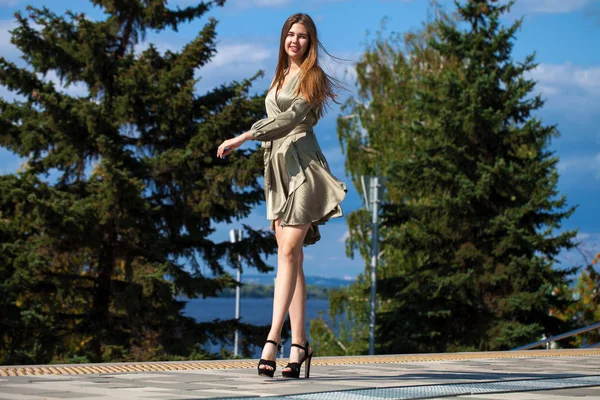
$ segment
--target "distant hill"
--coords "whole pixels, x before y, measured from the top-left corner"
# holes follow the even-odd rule
[[[343,287],[347,286],[356,281],[356,278],[337,278],[327,277],[311,276],[307,276],[306,279],[307,285],[316,286],[327,288],[336,288]],[[251,283],[265,285],[273,285],[275,277],[274,275],[242,275],[241,283]]]
[[[273,298],[274,286],[261,284],[251,283],[245,283],[241,288],[241,292],[240,294],[242,298]],[[325,300],[329,298],[329,291],[335,289],[319,286],[307,285],[306,289],[307,293],[307,298],[314,299],[321,299]],[[234,288],[226,288],[218,297],[235,297],[236,293]]]
[[[274,286],[274,275],[242,275],[242,280],[243,285],[241,291],[241,298],[272,298]],[[306,276],[307,286],[307,297],[311,299],[329,299],[329,291],[336,288],[345,287],[356,281],[356,279],[345,278],[338,278],[311,276]],[[223,290],[217,297],[224,297],[226,298],[235,297],[235,288],[228,288]],[[186,296],[179,296],[178,299],[183,300],[187,300]]]

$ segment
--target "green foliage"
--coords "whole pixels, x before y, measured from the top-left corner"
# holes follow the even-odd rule
[[[338,119],[338,133],[347,156],[346,168],[357,187],[362,174],[378,174],[386,177],[386,196],[383,207],[377,289],[378,297],[376,335],[377,353],[409,353],[509,349],[565,330],[568,325],[548,312],[571,302],[568,296],[553,296],[554,289],[565,284],[572,269],[556,269],[556,254],[573,246],[574,231],[556,232],[573,211],[556,189],[558,159],[547,149],[551,139],[559,134],[555,126],[545,126],[533,113],[544,105],[540,96],[531,94],[536,84],[524,75],[535,67],[532,55],[519,64],[511,59],[512,43],[522,21],[503,28],[499,18],[510,6],[484,0],[471,0],[456,4],[458,20],[436,9],[437,17],[418,32],[378,39],[368,47],[357,67],[358,95],[344,106],[344,114],[359,117]],[[364,301],[370,278],[365,272],[358,284],[349,288],[338,311],[354,310],[349,325],[359,327],[347,340],[364,344],[368,317]],[[370,256],[370,226],[364,210],[348,216],[350,230],[349,251]],[[325,348],[334,353],[335,345],[329,341]]]
[[[237,243],[211,241],[215,223],[227,223],[247,215],[264,197],[258,181],[262,168],[261,156],[254,148],[237,152],[225,161],[215,158],[217,145],[224,139],[242,131],[264,114],[263,97],[248,95],[253,79],[226,84],[200,95],[195,92],[195,73],[216,54],[216,20],[207,20],[195,39],[180,51],[159,53],[153,45],[136,52],[134,48],[149,30],[160,31],[203,16],[214,5],[224,1],[205,2],[174,11],[166,7],[164,0],[129,1],[93,0],[105,11],[106,19],[94,21],[81,14],[58,15],[45,8],[27,8],[28,19],[18,11],[11,41],[23,52],[24,69],[0,56],[0,83],[21,96],[24,100],[0,100],[0,145],[28,160],[19,173],[0,176],[0,333],[0,364],[44,363],[61,360],[111,361],[168,359],[207,356],[199,347],[209,340],[231,341],[236,327],[248,335],[266,336],[266,330],[229,321],[199,324],[181,314],[183,304],[175,296],[215,296],[235,283],[225,266],[237,267],[239,253],[246,265],[264,272],[271,269],[261,259],[276,246],[270,234],[246,228],[245,239]],[[65,88],[76,84],[87,89],[84,95],[68,95],[47,78],[49,71],[56,74]]]
[[[310,325],[311,346],[321,354],[332,356],[338,356],[366,354],[368,349],[369,327],[368,319],[369,311],[370,292],[368,284],[361,276],[358,281],[347,288],[340,288],[331,291],[329,296],[330,306],[328,318],[333,324],[328,324],[328,319],[321,313],[318,318],[311,320]]]
[[[564,321],[571,324],[576,328],[582,328],[600,322],[600,275],[596,269],[600,262],[600,253],[587,255],[585,250],[578,249],[584,258],[584,267],[574,288],[565,285],[554,292],[561,295],[570,295],[576,300],[565,308],[552,310],[553,314]],[[588,345],[594,345],[600,343],[600,334],[597,329],[591,331],[585,332],[570,339],[570,344],[576,347],[580,347]]]

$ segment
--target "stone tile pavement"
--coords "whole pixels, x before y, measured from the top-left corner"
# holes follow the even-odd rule
[[[445,361],[442,356],[438,361],[386,362],[368,362],[368,357],[356,358],[362,364],[352,363],[352,358],[346,358],[345,364],[312,365],[310,379],[283,379],[279,372],[274,379],[257,377],[255,368],[239,368],[70,375],[0,376],[0,399],[17,400],[52,399],[132,399],[190,400],[194,399],[269,396],[290,400],[331,399],[356,400],[393,398],[404,399],[429,398],[495,400],[564,400],[569,399],[600,400],[600,355],[582,355],[575,351],[569,356],[545,357],[515,357],[508,351],[505,358],[481,358]],[[510,392],[492,393],[496,384],[508,385]],[[573,388],[567,387],[582,380],[581,386]],[[471,392],[476,387],[484,392]],[[541,390],[528,391],[533,386]],[[323,364],[329,358],[321,358]],[[556,389],[548,390],[552,384]]]

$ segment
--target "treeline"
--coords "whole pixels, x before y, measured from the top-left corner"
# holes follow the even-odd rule
[[[580,288],[593,287],[600,283],[592,265],[562,265],[559,254],[576,246],[576,231],[562,229],[563,222],[576,210],[558,190],[558,160],[549,145],[559,133],[556,126],[543,123],[538,114],[545,103],[530,74],[536,67],[533,54],[514,61],[512,50],[523,20],[504,26],[512,1],[471,0],[452,3],[448,12],[436,6],[423,28],[403,34],[379,35],[369,43],[356,67],[357,93],[343,106],[343,117],[338,119],[338,134],[346,155],[346,170],[360,193],[362,175],[381,175],[386,186],[381,208],[377,282],[371,282],[369,265],[355,284],[331,293],[330,310],[335,326],[322,319],[311,322],[311,342],[320,354],[366,354],[369,341],[369,288],[376,283],[377,292],[375,353],[410,353],[491,350],[508,350],[571,329],[599,314],[597,291],[591,291],[578,308],[569,285],[575,273],[584,266]],[[371,260],[371,216],[362,208],[347,215],[350,232],[347,251]]]
[[[244,298],[273,298],[274,286],[272,285],[267,285],[247,283],[249,284],[242,284],[240,296]],[[307,291],[307,299],[329,299],[329,294],[331,289],[324,287],[313,285],[307,285],[306,289]],[[235,297],[236,293],[236,288],[226,288],[218,297]]]
[[[245,267],[267,273],[273,269],[262,261],[277,247],[271,233],[245,227],[244,240],[235,243],[212,241],[213,226],[242,218],[263,201],[261,152],[257,146],[234,152],[225,160],[215,158],[217,146],[225,139],[246,130],[254,121],[264,116],[264,95],[249,95],[254,78],[226,83],[202,94],[195,89],[204,67],[216,53],[216,20],[206,15],[215,6],[224,4],[223,0],[198,2],[190,6],[169,8],[164,0],[94,0],[89,4],[102,9],[98,19],[65,10],[29,7],[17,13],[11,41],[21,52],[24,66],[0,56],[0,84],[14,94],[13,99],[0,98],[0,146],[25,160],[18,172],[0,174],[0,364],[40,364],[53,362],[187,359],[220,357],[205,350],[208,341],[231,343],[236,328],[244,336],[241,352],[249,356],[250,343],[263,343],[268,330],[232,320],[200,324],[182,314],[184,304],[176,298],[212,297],[235,283],[230,273],[238,266],[239,254]],[[179,28],[194,21],[199,30],[195,38],[180,49],[161,52],[154,45],[142,43],[147,33]]]

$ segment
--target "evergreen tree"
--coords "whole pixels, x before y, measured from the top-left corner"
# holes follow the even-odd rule
[[[511,5],[489,0],[470,0],[456,3],[460,24],[439,17],[434,24],[435,35],[429,36],[423,51],[409,52],[407,57],[395,57],[396,64],[366,64],[364,69],[358,69],[361,102],[349,105],[349,112],[360,115],[360,124],[369,134],[365,137],[355,122],[341,122],[340,136],[353,165],[357,165],[354,153],[373,153],[372,161],[348,169],[355,179],[362,173],[379,171],[386,177],[387,201],[383,208],[382,259],[377,285],[380,304],[377,317],[377,351],[384,353],[432,352],[509,349],[564,330],[568,326],[549,311],[568,305],[569,297],[556,295],[555,289],[564,285],[573,269],[558,269],[556,257],[561,250],[571,248],[575,231],[556,232],[574,209],[566,206],[566,198],[557,192],[557,159],[549,148],[550,140],[558,134],[556,126],[546,126],[533,114],[544,105],[541,96],[532,94],[536,83],[525,77],[535,66],[533,54],[520,63],[511,59],[512,44],[521,20],[506,28],[500,24],[500,17]],[[405,69],[403,59],[413,60],[417,69]]]
[[[199,324],[181,314],[185,303],[176,297],[214,296],[235,283],[225,266],[236,266],[238,253],[246,264],[264,272],[269,269],[260,256],[273,252],[275,243],[268,234],[247,227],[244,241],[215,243],[210,237],[216,223],[229,222],[247,215],[264,197],[258,181],[262,171],[261,156],[253,149],[238,151],[225,161],[215,158],[217,145],[224,139],[244,130],[264,113],[263,97],[248,95],[253,79],[225,84],[201,95],[195,92],[195,71],[208,63],[216,51],[216,20],[206,21],[195,39],[180,50],[161,53],[152,45],[142,51],[133,50],[148,31],[177,30],[178,25],[202,18],[214,5],[223,5],[223,0],[204,2],[182,9],[169,9],[165,0],[91,0],[107,17],[100,21],[67,11],[63,17],[45,8],[27,8],[28,16],[16,12],[17,27],[12,31],[12,43],[19,48],[28,67],[23,68],[0,57],[0,83],[25,98],[21,101],[0,100],[0,145],[28,160],[20,173],[0,176],[0,292],[2,299],[0,363],[41,363],[59,360],[135,360],[206,356],[198,347],[211,339],[230,340],[236,326],[249,339],[260,330],[231,320]],[[59,90],[47,77],[50,72],[56,73],[63,86],[83,85],[87,94],[78,97]]]

